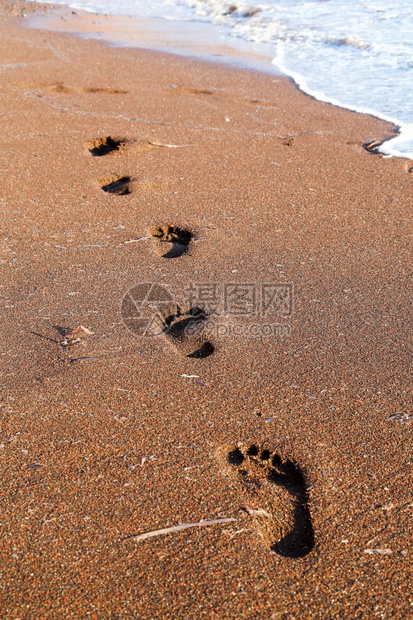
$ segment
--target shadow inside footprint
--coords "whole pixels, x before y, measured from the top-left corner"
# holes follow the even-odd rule
[[[149,230],[150,235],[155,239],[164,244],[166,244],[166,252],[161,255],[165,258],[176,258],[181,256],[187,252],[189,248],[189,244],[193,236],[193,234],[189,230],[175,226],[170,225],[160,225],[152,227]]]
[[[189,337],[197,333],[202,330],[202,323],[206,320],[207,316],[202,308],[194,307],[190,308],[189,310],[183,311],[177,305],[175,313],[169,314],[163,318],[164,329],[164,333],[176,339],[181,339],[185,336]]]
[[[177,305],[173,312],[166,313],[161,317],[162,323],[162,330],[165,335],[169,337],[176,347],[189,358],[198,359],[204,359],[214,353],[215,349],[214,345],[203,337],[202,333],[204,329],[207,315],[202,308],[194,307],[184,311]],[[163,309],[168,309],[167,304]]]
[[[127,195],[131,193],[130,186],[131,179],[129,176],[125,176],[113,175],[112,177],[108,177],[99,181],[102,190],[107,193],[118,195]]]
[[[284,462],[277,456],[273,456],[272,461],[272,469],[268,476],[269,481],[283,487],[295,498],[294,515],[293,521],[294,521],[293,529],[285,535],[282,539],[271,546],[272,550],[286,557],[302,557],[311,551],[314,545],[314,535],[308,503],[309,499],[304,476],[302,471],[298,464],[288,459]]]
[[[87,148],[93,156],[103,156],[111,152],[119,150],[122,143],[120,140],[115,140],[110,136],[106,136],[108,137],[99,138],[91,140],[86,143]]]
[[[187,355],[188,358],[199,359],[204,359],[209,356],[213,354],[215,349],[212,343],[208,341],[205,341],[197,350],[192,353]]]
[[[252,507],[247,506],[242,509],[253,517],[258,530],[265,540],[271,550],[285,557],[298,558],[306,556],[314,548],[314,535],[308,503],[309,499],[304,475],[298,464],[289,459],[283,461],[279,455],[271,454],[269,450],[262,450],[255,445],[237,447],[227,452],[227,462],[233,472],[241,483]]]
[[[169,251],[164,254],[163,253],[163,258],[171,259],[180,257],[188,251],[188,245],[186,245],[178,243],[173,243],[172,246]]]

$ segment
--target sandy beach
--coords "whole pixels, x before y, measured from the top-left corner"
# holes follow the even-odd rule
[[[0,303],[2,323],[0,353],[1,487],[0,608],[3,619],[76,618],[207,619],[405,619],[412,616],[412,294],[412,161],[380,156],[365,146],[394,135],[396,128],[370,116],[357,114],[306,97],[286,78],[154,51],[111,46],[102,42],[26,27],[30,12],[43,10],[40,5],[0,1],[1,138]],[[147,538],[139,535],[189,525]]]

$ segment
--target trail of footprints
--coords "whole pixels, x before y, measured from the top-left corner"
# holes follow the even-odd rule
[[[205,359],[214,353],[215,349],[214,345],[202,335],[203,328],[208,317],[204,310],[193,306],[184,308],[174,304],[163,304],[159,306],[156,319],[158,328],[172,346],[188,357],[195,359]],[[156,252],[164,258],[169,259],[177,258],[187,253],[189,249],[190,243],[193,238],[193,234],[190,230],[166,224],[150,227],[148,231],[154,242]]]
[[[244,517],[251,520],[256,531],[268,548],[284,557],[299,558],[306,556],[314,548],[314,533],[310,515],[305,477],[299,465],[290,459],[283,460],[279,455],[254,445],[238,445],[220,447],[216,455],[225,474],[238,486],[240,498],[243,502],[240,510]],[[203,309],[195,307],[182,308],[172,301],[160,304],[152,327],[153,335],[161,333],[180,352],[193,359],[205,359],[214,353],[215,346],[202,336],[202,328],[208,317]],[[168,259],[178,258],[188,252],[193,236],[192,231],[170,224],[161,224],[149,228],[148,232],[154,243],[157,254]],[[92,156],[103,156],[124,148],[125,143],[109,136],[88,141],[86,145]],[[129,176],[113,175],[99,181],[102,191],[118,195],[128,194],[131,180]],[[138,318],[137,331],[141,330]],[[139,289],[138,297],[142,296]]]
[[[175,304],[161,304],[154,320],[149,327],[153,335],[161,333],[172,346],[186,356],[193,359],[205,359],[214,353],[215,346],[201,335],[203,325],[207,318],[205,312],[198,308],[191,307],[183,309]],[[170,224],[160,224],[149,228],[148,232],[153,241],[157,254],[167,259],[177,258],[187,253],[194,235],[190,230]],[[127,142],[107,136],[88,141],[85,145],[93,157],[99,157],[125,149]],[[104,192],[121,196],[131,193],[131,177],[115,174],[99,180],[99,185]],[[141,327],[138,323],[136,331],[142,333]]]

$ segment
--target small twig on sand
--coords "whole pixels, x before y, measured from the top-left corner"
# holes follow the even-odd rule
[[[144,540],[151,537],[155,537],[173,532],[196,527],[202,527],[211,525],[236,521],[236,518],[223,518],[221,519],[217,519],[206,521],[202,521],[194,523],[184,524],[179,525],[161,529],[136,535],[128,536],[122,540],[131,540],[135,541]]]
[[[184,148],[194,146],[189,144],[187,145],[178,145],[172,144],[160,143],[149,141],[146,142],[150,145],[151,145],[159,147],[172,148]]]

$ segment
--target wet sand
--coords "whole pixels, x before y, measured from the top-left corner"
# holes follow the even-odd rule
[[[3,618],[378,618],[399,619],[411,616],[412,509],[411,288],[411,162],[369,153],[362,145],[391,136],[395,128],[369,116],[358,115],[305,97],[286,79],[155,52],[106,46],[100,42],[21,27],[23,2],[0,3],[2,132],[0,155],[2,175],[0,240],[1,374],[1,567],[0,604]],[[144,539],[133,537],[160,529],[223,519],[220,523],[191,527]],[[143,335],[140,312],[157,314],[152,334]],[[209,331],[188,335],[182,328],[193,321],[199,327],[209,323]],[[273,293],[280,304],[263,308],[263,295]],[[102,151],[94,140],[111,137]],[[263,327],[284,326],[267,336]]]
[[[46,12],[32,12],[28,23],[30,27],[50,30],[103,41],[106,43],[190,56],[199,60],[205,60],[228,64],[244,69],[251,69],[278,75],[281,73],[271,63],[273,50],[270,44],[251,45],[251,42],[233,37],[223,40],[221,29],[217,28],[208,22],[194,21],[177,21],[159,18],[107,15],[75,10],[69,12],[66,7],[55,7],[51,10],[50,5]]]

